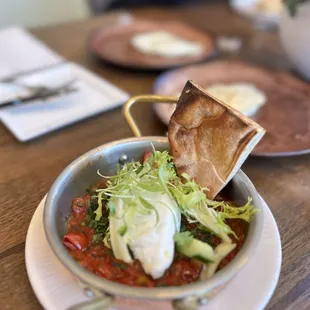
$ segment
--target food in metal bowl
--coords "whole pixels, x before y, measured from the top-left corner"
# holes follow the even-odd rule
[[[170,152],[157,150],[151,143],[140,155],[141,160],[127,161],[115,167],[113,175],[104,175],[102,171],[96,171],[103,181],[91,186],[83,196],[73,198],[70,218],[67,223],[67,231],[62,241],[72,257],[83,267],[93,273],[108,280],[132,286],[149,287],[179,286],[202,280],[208,279],[231,262],[242,248],[246,239],[249,224],[259,210],[252,205],[251,198],[243,205],[239,204],[221,191],[236,173],[243,162],[265,132],[261,127],[224,103],[218,102],[190,81],[185,87],[169,126]]]
[[[201,278],[209,278],[217,271],[229,264],[242,247],[246,237],[249,223],[257,211],[250,199],[245,205],[239,206],[227,197],[219,195],[215,200],[208,200],[203,189],[186,174],[182,175],[183,180],[177,174],[171,157],[167,151],[144,152],[144,160],[124,164],[114,176],[102,176],[104,181],[89,188],[83,196],[74,198],[72,202],[72,212],[68,222],[68,230],[62,240],[71,255],[82,266],[99,276],[109,280],[132,286],[157,287],[182,285],[197,281]]]

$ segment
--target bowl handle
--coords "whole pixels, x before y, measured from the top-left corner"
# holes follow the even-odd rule
[[[204,295],[202,296],[194,296],[188,297],[184,299],[174,300],[172,304],[174,310],[195,310],[202,306],[206,305],[208,302],[208,300],[206,296]]]
[[[111,307],[113,303],[113,298],[110,296],[102,296],[104,297],[99,297],[86,302],[80,303],[69,308],[66,310],[106,310],[111,309]]]
[[[129,99],[125,104],[123,108],[123,113],[128,124],[136,137],[140,137],[142,135],[132,115],[130,110],[131,106],[135,104],[136,103],[165,103],[174,104],[178,102],[178,98],[173,96],[169,96],[149,95],[139,95],[141,96],[136,96]]]

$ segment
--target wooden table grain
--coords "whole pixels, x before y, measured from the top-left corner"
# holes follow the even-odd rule
[[[25,266],[24,256],[25,238],[30,220],[38,204],[47,192],[56,176],[76,157],[93,148],[106,142],[132,136],[131,132],[124,120],[119,108],[100,115],[27,143],[19,143],[4,126],[0,125],[0,273],[0,309],[41,309],[28,281]],[[283,249],[283,261],[280,279],[276,290],[267,308],[271,310],[305,310],[310,308],[310,155],[287,158],[249,158],[243,168],[269,205],[279,226]],[[219,55],[223,58],[238,58],[269,67],[291,69],[281,49],[276,32],[256,31],[251,23],[235,14],[224,4],[206,4],[193,6],[166,9],[160,8],[137,9],[131,12],[135,17],[160,20],[178,19],[215,35],[235,35],[241,37],[244,43],[241,52],[237,55]],[[96,59],[87,51],[86,44],[89,33],[99,26],[104,26],[117,22],[125,12],[113,12],[108,14],[84,21],[30,30],[39,38],[65,58],[83,65],[133,95],[151,92],[153,83],[158,73],[145,71],[133,71],[108,65]],[[154,115],[150,105],[145,105],[133,111],[144,133],[150,135],[164,134],[166,128]]]

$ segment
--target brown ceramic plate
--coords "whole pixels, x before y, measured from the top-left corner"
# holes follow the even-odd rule
[[[91,36],[89,42],[89,48],[93,53],[104,60],[117,65],[133,68],[144,69],[165,69],[182,65],[199,62],[213,55],[215,50],[214,42],[210,35],[199,31],[183,23],[177,22],[153,22],[139,20],[126,24],[120,24],[98,29]],[[138,51],[131,45],[131,38],[138,33],[150,32],[163,30],[190,41],[198,41],[204,45],[204,51],[199,55],[187,57],[165,57],[145,54]]]
[[[254,150],[251,155],[262,156],[289,156],[310,153],[310,84],[298,79],[286,72],[268,70],[263,68],[241,62],[233,61],[218,61],[210,63],[192,66],[168,72],[161,75],[154,84],[154,93],[165,95],[176,95],[182,90],[187,80],[192,79],[203,87],[206,87],[215,83],[228,83],[247,82],[255,85],[264,92],[267,98],[267,103],[252,118],[267,130],[266,134]],[[162,121],[168,124],[170,117],[174,110],[174,107],[168,104],[156,104],[155,111]]]

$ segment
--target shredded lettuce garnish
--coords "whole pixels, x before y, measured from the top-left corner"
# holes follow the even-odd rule
[[[208,200],[208,206],[217,209],[217,211],[222,220],[224,221],[227,219],[241,219],[249,223],[252,219],[253,217],[259,210],[255,208],[253,204],[252,203],[252,198],[248,196],[248,201],[244,206],[238,207],[233,206],[221,201],[221,202],[216,201]]]
[[[140,194],[149,192],[168,193],[170,194],[167,185],[169,181],[175,178],[176,174],[173,163],[171,161],[172,158],[167,151],[162,152],[154,151],[152,155],[145,163],[135,162],[127,162],[122,168],[118,166],[116,175],[112,176],[103,176],[108,179],[106,188],[97,190],[98,198],[98,207],[96,211],[96,220],[101,220],[103,209],[102,211],[103,206],[102,202],[104,198],[109,199],[107,206],[109,210],[110,216],[115,215],[115,199],[119,198],[123,200],[126,207],[123,215],[125,220],[129,220],[133,211],[144,214],[149,214],[154,211],[158,220],[158,212],[148,200]]]
[[[144,163],[136,162],[127,162],[122,167],[118,166],[116,175],[112,176],[102,176],[108,180],[106,188],[97,190],[98,204],[98,208],[94,212],[96,215],[95,221],[99,221],[103,214],[103,201],[107,200],[106,207],[109,211],[109,215],[124,219],[125,224],[119,233],[123,235],[126,234],[128,224],[130,224],[135,214],[139,213],[144,214],[156,213],[156,224],[159,216],[157,210],[147,198],[147,192],[155,192],[169,195],[177,203],[180,213],[184,215],[190,223],[197,222],[204,227],[220,237],[224,241],[230,242],[229,234],[235,234],[225,222],[226,219],[242,219],[249,222],[253,216],[257,211],[251,202],[251,198],[243,207],[235,207],[225,202],[214,201],[207,199],[205,193],[209,189],[200,187],[189,175],[183,173],[181,177],[177,176],[172,158],[167,151],[160,152],[154,149],[152,155]],[[122,214],[116,214],[116,199],[122,199],[124,207]],[[176,224],[179,227],[180,218],[175,218]],[[185,237],[190,237],[186,235],[179,235]]]

